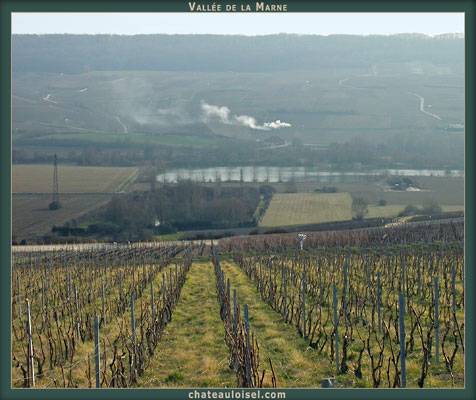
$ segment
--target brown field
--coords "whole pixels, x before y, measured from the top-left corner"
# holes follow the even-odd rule
[[[121,191],[130,183],[137,174],[139,169],[136,167],[89,167],[65,165],[58,165],[58,171],[59,193],[113,193]],[[53,185],[53,165],[12,165],[12,193],[51,193]]]
[[[350,193],[313,193],[275,194],[259,226],[270,227],[330,222],[337,221],[348,220],[352,218],[351,206],[352,200]],[[369,204],[367,218],[388,217],[395,217],[405,208],[406,204],[389,204],[385,206],[380,206]],[[463,205],[442,205],[443,211],[459,211],[464,209]],[[412,204],[420,205],[420,203],[416,202]]]
[[[382,182],[337,183],[304,183],[298,182],[294,185],[298,193],[313,193],[316,188],[325,186],[337,188],[338,192],[348,192],[354,197],[363,197],[368,201],[369,205],[377,205],[378,201],[382,199],[387,201],[387,205],[395,205],[397,206],[411,204],[415,206],[420,206],[424,203],[426,199],[435,199],[439,204],[447,206],[459,206],[458,211],[464,204],[464,178],[456,177],[412,177],[417,182],[422,190],[413,192],[407,191],[384,191]],[[263,185],[268,185],[273,187],[277,193],[285,193],[289,186],[287,182],[277,183],[255,182],[251,183],[245,183],[246,186],[258,188]],[[142,190],[148,190],[151,185],[145,184],[136,184],[133,189]],[[240,183],[235,183],[221,182],[222,187],[238,187]],[[211,187],[215,187],[216,183],[205,183],[204,186]]]
[[[12,195],[12,231],[13,239],[19,242],[23,239],[27,239],[44,235],[50,233],[53,226],[60,226],[71,220],[104,204],[111,199],[112,194],[76,194],[60,195],[61,208],[54,211],[49,210],[48,206],[51,201],[51,195],[42,194],[28,195]]]
[[[415,179],[418,183],[421,191],[385,191],[382,186],[378,186],[382,183],[370,183],[348,184],[334,185],[340,190],[349,192],[355,197],[360,196],[366,198],[370,204],[377,204],[379,200],[383,199],[387,201],[389,205],[393,204],[395,205],[404,204],[402,205],[412,204],[416,206],[420,206],[428,199],[435,199],[440,205],[463,206],[464,202],[464,178],[432,177],[416,177]]]
[[[365,218],[389,217],[394,217],[398,215],[404,209],[406,205],[402,204],[399,205],[395,204],[390,205],[382,206],[369,205],[368,209],[368,213]],[[465,207],[456,205],[444,205],[440,207],[442,207],[442,211],[446,212],[457,211],[463,211]]]

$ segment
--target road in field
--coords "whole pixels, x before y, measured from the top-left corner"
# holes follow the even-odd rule
[[[343,79],[339,80],[338,85],[346,87],[354,88],[359,89],[366,89],[368,88],[362,87],[357,87],[343,82],[346,82],[352,78],[364,77],[371,76],[376,76],[377,72],[376,65],[372,66],[372,73],[368,73],[359,75],[352,75]]]
[[[117,116],[113,115],[110,116],[117,121],[120,125],[123,131],[123,133],[128,133],[128,128],[126,124]],[[58,104],[58,102],[51,99],[52,93],[50,93],[43,97],[43,100],[48,102],[51,103]],[[110,81],[104,81],[109,83],[118,82],[128,78],[130,76],[129,75],[127,76]],[[67,127],[81,130],[90,131],[91,131],[91,129],[87,129],[71,126],[68,125]],[[80,93],[84,92],[88,89],[87,87],[80,90],[76,90],[76,92]],[[95,130],[95,132],[102,132],[104,131],[99,131]],[[32,100],[25,99],[23,100],[30,101]],[[15,96],[13,96],[19,98],[21,97]],[[63,111],[65,110],[61,109],[59,109]],[[101,83],[103,82],[98,82]]]
[[[118,116],[113,116],[114,119],[120,124],[123,129],[123,133],[128,133],[128,129],[127,127],[121,120]]]
[[[138,386],[145,387],[237,387],[237,379],[233,370],[229,368],[229,351],[224,339],[224,330],[220,315],[215,286],[214,270],[211,263],[194,263],[189,272],[178,303],[173,313],[172,320],[167,326],[165,334],[156,349],[150,365],[139,379]]]
[[[259,344],[260,366],[268,371],[270,370],[268,358],[272,360],[277,382],[277,387],[289,388],[320,387],[322,379],[334,375],[333,364],[308,346],[308,342],[301,337],[294,326],[285,323],[281,315],[276,312],[266,303],[262,300],[256,288],[246,275],[236,264],[222,261],[220,263],[225,275],[225,280],[230,277],[231,289],[237,289],[237,296],[242,310],[244,304],[248,304],[249,312],[250,328],[256,336]],[[266,372],[265,386],[269,385],[270,375]]]
[[[420,111],[430,116],[439,120],[441,120],[441,119],[438,115],[434,114],[431,113],[425,110],[424,109],[424,98],[421,96],[417,94],[410,92],[404,92],[406,93],[414,96],[419,98],[420,100]]]
[[[51,95],[52,96],[51,92],[50,94],[46,94],[48,95],[44,97],[43,100],[45,100],[45,101],[57,104],[57,102],[53,100],[50,99]]]
[[[339,80],[338,84],[341,86],[359,89],[368,89],[364,87],[358,87],[344,83],[345,82],[352,78],[353,78],[372,76],[376,74],[363,74],[361,75],[355,75],[347,77],[341,80]]]

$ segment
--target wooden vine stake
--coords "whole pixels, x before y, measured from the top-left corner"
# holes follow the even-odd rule
[[[34,387],[35,385],[34,359],[33,348],[32,336],[31,321],[30,307],[30,303],[28,299],[26,299],[27,323],[28,347],[28,360],[27,364],[28,368],[28,387]]]

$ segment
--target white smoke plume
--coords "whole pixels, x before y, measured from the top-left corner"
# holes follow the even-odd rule
[[[202,101],[201,103],[201,107],[203,111],[206,118],[207,119],[215,117],[218,117],[221,121],[222,122],[226,124],[231,124],[231,121],[229,119],[230,109],[224,106],[220,107],[214,105],[210,105]]]
[[[293,126],[289,123],[279,121],[281,120],[277,120],[274,122],[270,122],[264,123],[264,126],[273,129],[278,129],[284,127],[289,127]]]
[[[230,119],[230,109],[225,106],[219,106],[208,104],[202,101],[201,106],[205,121],[212,119],[217,119],[224,124],[242,126],[257,130],[263,130],[268,131],[274,129],[279,129],[285,127],[291,127],[291,124],[277,120],[273,122],[266,122],[262,125],[258,125],[256,120],[254,117],[246,115],[238,115],[240,116],[233,115]]]

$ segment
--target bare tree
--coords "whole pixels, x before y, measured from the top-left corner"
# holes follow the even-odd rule
[[[368,213],[368,204],[367,200],[362,197],[354,197],[352,203],[352,214],[354,219],[359,220],[363,219]]]

